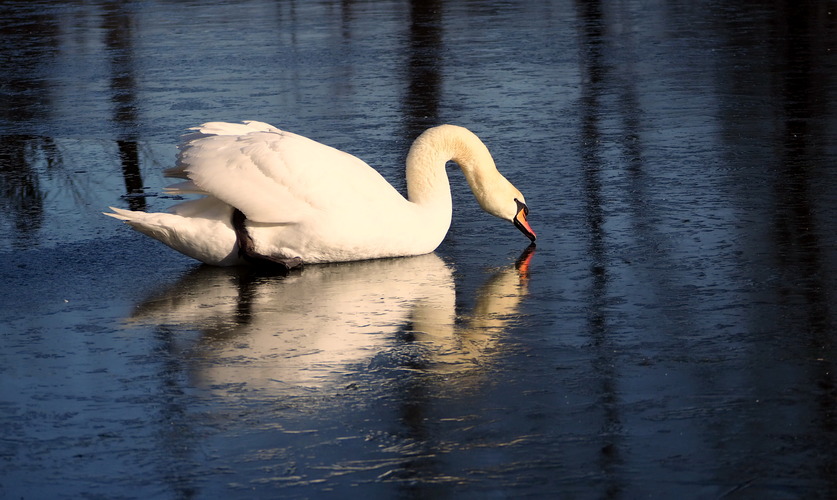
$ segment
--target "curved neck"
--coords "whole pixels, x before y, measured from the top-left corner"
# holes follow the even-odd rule
[[[450,186],[445,168],[446,163],[452,160],[460,166],[469,185],[480,204],[485,197],[486,185],[491,178],[500,175],[487,148],[477,136],[465,128],[452,125],[441,125],[427,130],[416,139],[411,148],[406,160],[406,176],[409,201],[419,205],[440,205],[450,210],[451,202]]]

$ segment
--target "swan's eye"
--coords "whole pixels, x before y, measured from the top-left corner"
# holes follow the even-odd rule
[[[522,208],[524,215],[524,216],[528,216],[529,210],[527,205],[516,198],[514,200],[517,205],[517,209],[518,213]]]

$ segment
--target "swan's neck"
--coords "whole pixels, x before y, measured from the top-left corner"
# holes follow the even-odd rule
[[[454,161],[459,165],[474,194],[482,206],[486,195],[487,188],[497,177],[501,177],[487,148],[476,135],[464,128],[451,125],[442,125],[427,130],[414,141],[407,158],[406,172],[408,199],[415,204],[450,212],[452,207],[450,188],[445,166],[448,161]]]

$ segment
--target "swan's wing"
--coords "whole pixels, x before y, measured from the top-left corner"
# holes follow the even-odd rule
[[[166,171],[166,176],[184,178],[189,180],[170,187],[168,192],[208,194],[242,211],[251,221],[267,223],[291,223],[303,220],[314,211],[344,211],[358,210],[360,205],[367,205],[397,197],[404,199],[378,172],[356,157],[312,140],[259,122],[245,122],[241,124],[215,122],[205,124],[184,136],[176,166]]]

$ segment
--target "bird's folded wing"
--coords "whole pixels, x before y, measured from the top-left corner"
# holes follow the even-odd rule
[[[312,140],[259,122],[247,122],[240,124],[213,122],[198,127],[184,136],[176,166],[166,171],[166,176],[189,179],[169,188],[169,192],[208,194],[240,210],[252,221],[267,223],[293,223],[303,220],[314,211],[353,210],[379,202],[391,203],[405,200],[378,172],[356,157]]]

